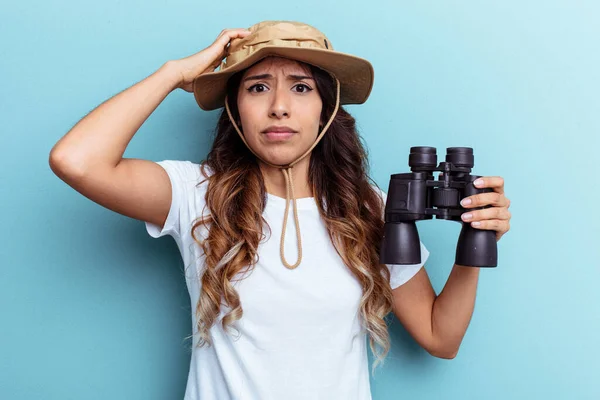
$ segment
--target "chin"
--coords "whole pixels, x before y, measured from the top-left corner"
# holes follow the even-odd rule
[[[290,163],[296,160],[302,154],[291,154],[283,153],[277,152],[279,153],[273,153],[269,154],[269,153],[262,155],[261,156],[264,160],[272,164],[279,165],[285,165]]]

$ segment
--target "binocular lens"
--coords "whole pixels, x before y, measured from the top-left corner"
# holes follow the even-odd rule
[[[411,147],[409,157],[409,166],[412,168],[423,168],[432,169],[436,168],[437,164],[437,159],[436,148],[432,147],[424,146],[419,146],[417,147]]]
[[[456,166],[459,167],[473,168],[474,164],[474,160],[473,149],[469,147],[447,147],[446,161],[451,163]]]

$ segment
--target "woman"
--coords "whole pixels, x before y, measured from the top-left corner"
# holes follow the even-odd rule
[[[421,242],[422,262],[414,265],[380,265],[378,252],[382,236],[384,195],[367,176],[367,157],[355,128],[355,121],[340,105],[365,102],[373,84],[372,66],[365,60],[334,51],[329,40],[314,27],[296,22],[265,21],[246,29],[225,30],[210,47],[187,58],[166,63],[158,72],[97,107],[56,144],[50,157],[53,171],[78,191],[107,208],[146,222],[147,231],[152,237],[172,236],[180,249],[186,270],[186,279],[193,308],[193,351],[185,399],[370,399],[366,335],[378,362],[382,361],[390,347],[384,317],[392,310],[416,341],[431,354],[443,358],[454,358],[468,324],[473,308],[478,269],[455,266],[447,286],[437,299],[423,266],[429,253]],[[203,163],[167,160],[158,163],[121,157],[135,132],[168,93],[178,87],[193,93],[200,107],[207,110],[223,107],[212,149]],[[495,193],[473,196],[473,206],[495,203],[495,207],[473,212],[472,220],[490,224],[481,228],[497,230],[499,239],[508,229],[508,199],[504,198],[501,177],[484,178],[487,187],[496,187]],[[290,199],[294,218],[288,221]]]

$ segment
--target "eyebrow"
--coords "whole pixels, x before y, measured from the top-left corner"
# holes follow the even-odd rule
[[[270,74],[260,74],[262,75],[257,75],[246,77],[244,80],[244,82],[252,80],[269,79],[273,78],[274,77]],[[314,80],[311,76],[299,75],[295,75],[291,74],[293,75],[287,75],[288,80],[296,80],[309,79]]]

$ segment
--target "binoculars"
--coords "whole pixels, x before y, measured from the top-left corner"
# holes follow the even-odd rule
[[[385,208],[385,217],[384,234],[380,251],[380,263],[389,264],[417,264],[421,262],[420,240],[415,221],[437,218],[462,222],[462,227],[456,249],[455,263],[463,266],[484,267],[497,267],[497,244],[495,231],[476,229],[469,224],[462,221],[461,216],[465,210],[459,203],[463,198],[480,193],[493,192],[491,188],[477,188],[472,184],[479,176],[470,174],[474,164],[473,148],[467,147],[447,147],[446,160],[437,164],[436,148],[424,146],[410,148],[409,163],[412,172],[391,175]],[[442,172],[436,181],[432,173],[436,171]],[[492,207],[486,206],[470,209],[474,210]]]

